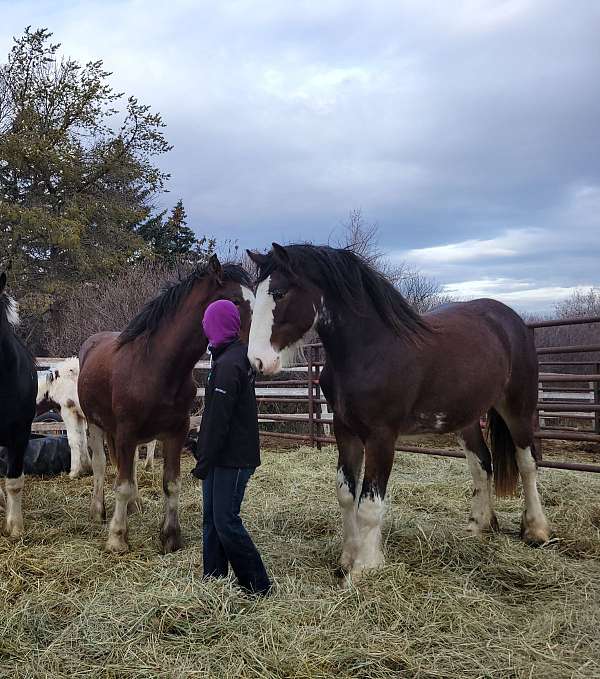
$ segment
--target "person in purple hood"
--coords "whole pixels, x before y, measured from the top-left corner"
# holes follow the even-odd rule
[[[240,511],[247,483],[260,462],[260,454],[257,409],[254,387],[254,374],[247,357],[247,348],[239,338],[240,318],[238,308],[229,300],[219,300],[209,305],[204,313],[203,328],[208,339],[212,362],[205,391],[204,410],[198,439],[194,453],[197,463],[191,474],[202,480],[203,502],[203,567],[205,577],[226,577],[230,564],[242,588],[254,594],[264,595],[269,593],[271,585],[262,560],[240,517]]]

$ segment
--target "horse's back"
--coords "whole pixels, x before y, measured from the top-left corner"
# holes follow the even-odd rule
[[[105,350],[114,345],[116,339],[120,333],[108,331],[104,331],[90,336],[82,345],[78,354],[80,370],[82,369],[88,357],[97,350]]]
[[[106,426],[112,418],[110,407],[112,399],[112,367],[114,355],[117,348],[116,339],[120,333],[114,332],[102,332],[91,336],[83,343],[79,353],[79,376],[77,384],[79,403],[84,414],[89,420],[106,428]]]
[[[509,373],[513,378],[520,380],[525,374],[527,382],[535,383],[537,388],[537,379],[538,363],[533,335],[521,317],[511,308],[498,300],[482,298],[470,301],[447,304],[425,315],[432,326],[442,333],[450,331],[456,334],[470,335],[476,338],[479,345],[487,350],[483,352],[489,355],[492,348],[489,338],[493,338],[493,344],[499,352],[504,350],[508,361]]]

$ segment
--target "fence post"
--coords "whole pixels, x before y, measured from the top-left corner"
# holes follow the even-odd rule
[[[596,381],[594,384],[594,405],[600,405],[600,382]],[[597,409],[594,414],[595,433],[600,433],[600,413]],[[600,363],[595,363],[595,373],[600,375]]]
[[[309,347],[307,361],[308,383],[308,408],[309,430],[309,442],[311,447],[315,447],[315,433],[314,410],[314,393],[313,360],[313,346]]]
[[[534,438],[534,444],[538,455],[542,458],[543,448],[543,439],[536,435],[541,431],[541,423],[540,412],[537,407],[538,403],[536,403]],[[543,399],[543,391],[542,384],[538,378],[537,392],[538,394],[538,401],[539,403],[541,393]],[[531,327],[530,326],[529,331],[531,335],[535,347],[535,328]],[[536,357],[539,365],[539,356],[537,353],[537,346],[536,348]]]
[[[314,359],[316,363],[315,368],[315,379],[317,383],[314,386],[315,395],[319,402],[322,398],[322,393],[320,387],[320,379],[321,369],[319,351],[318,347],[310,347],[314,352]],[[317,437],[321,436],[325,434],[322,421],[322,405],[318,402],[314,411],[316,420],[315,424]],[[321,451],[322,443],[317,439],[316,444],[317,449]]]

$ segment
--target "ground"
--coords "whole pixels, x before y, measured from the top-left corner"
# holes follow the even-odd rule
[[[369,678],[390,677],[450,678],[493,677],[599,677],[600,668],[600,478],[592,474],[542,470],[540,489],[558,540],[544,549],[532,549],[518,541],[520,499],[501,500],[498,514],[503,533],[481,539],[466,536],[462,529],[468,516],[471,488],[464,462],[406,454],[396,456],[384,534],[387,563],[384,569],[348,589],[340,589],[334,570],[341,546],[340,516],[334,493],[335,454],[331,448],[320,452],[303,449],[263,452],[263,465],[250,483],[243,514],[278,588],[272,599],[255,601],[244,597],[231,580],[207,582],[201,580],[200,495],[186,458],[181,512],[185,549],[169,556],[159,555],[157,526],[162,508],[160,463],[154,472],[141,472],[140,483],[145,512],[130,519],[131,553],[117,558],[102,551],[107,527],[90,526],[87,517],[91,479],[27,480],[25,502],[26,537],[15,544],[0,536],[0,677],[220,677]]]

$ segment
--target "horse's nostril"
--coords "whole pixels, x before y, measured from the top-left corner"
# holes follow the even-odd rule
[[[256,358],[256,364],[258,372],[262,373],[263,371],[263,364],[260,358]]]

